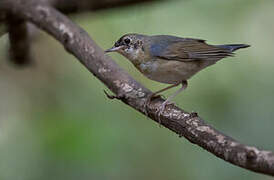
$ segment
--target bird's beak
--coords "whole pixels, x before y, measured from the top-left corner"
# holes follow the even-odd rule
[[[111,52],[115,52],[121,49],[123,47],[121,46],[115,47],[115,46],[111,48],[104,51],[106,53]]]

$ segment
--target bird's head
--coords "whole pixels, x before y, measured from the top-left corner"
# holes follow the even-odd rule
[[[144,35],[136,34],[127,34],[123,36],[117,41],[116,41],[113,47],[109,49],[105,50],[105,53],[112,52],[117,52],[121,54],[127,58],[131,61],[135,61],[141,59],[144,55],[144,41],[145,37]]]

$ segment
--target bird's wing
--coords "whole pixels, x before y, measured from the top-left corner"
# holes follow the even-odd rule
[[[217,46],[209,45],[204,41],[206,40],[195,39],[185,38],[181,38],[179,39],[170,39],[159,42],[153,43],[150,48],[150,51],[152,56],[167,60],[185,61],[204,60],[218,60],[225,57],[230,56],[234,55],[233,54],[232,52],[226,49]]]

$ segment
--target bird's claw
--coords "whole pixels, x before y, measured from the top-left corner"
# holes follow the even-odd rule
[[[161,116],[163,112],[164,112],[167,105],[171,105],[175,104],[169,101],[166,101],[162,103],[159,107],[158,109],[157,107],[156,113],[158,120],[160,127],[161,125]]]
[[[167,105],[170,105],[175,104],[167,100],[165,101],[158,107],[156,111],[156,115],[158,120],[158,122],[161,128],[161,116],[165,110],[165,109]],[[147,117],[148,115],[148,106],[151,102],[153,99],[161,97],[160,98],[163,96],[161,95],[150,94],[150,96],[149,94],[144,104],[144,106],[145,112],[144,112]]]
[[[198,113],[196,112],[191,112],[189,115],[190,118],[193,118],[198,117]]]
[[[121,100],[125,97],[123,96],[118,96],[120,95],[117,96],[108,94],[105,90],[103,90],[106,96],[110,99],[116,99]]]
[[[144,112],[147,117],[148,115],[148,109],[147,111],[148,107],[149,103],[150,104],[152,100],[156,98],[161,97],[161,95],[150,94],[149,96],[148,94],[148,98],[147,96],[146,100],[144,104],[144,108],[145,112]]]

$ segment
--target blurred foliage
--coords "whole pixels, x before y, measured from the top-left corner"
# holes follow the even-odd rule
[[[234,166],[221,160],[164,128],[160,128],[156,123],[118,101],[107,99],[102,90],[107,88],[93,76],[73,57],[64,51],[61,45],[43,32],[33,41],[32,50],[36,63],[30,67],[16,69],[8,63],[6,56],[8,43],[7,36],[0,38],[0,121],[1,125],[0,138],[0,180],[8,180],[87,179],[184,179],[255,179],[270,179],[270,177],[254,173]],[[120,8],[92,13],[79,14],[70,18],[82,26],[101,47],[108,48],[123,34],[133,32],[148,34],[166,34],[207,39],[211,44],[242,43],[252,44],[250,48],[238,51],[235,57],[226,59],[202,71],[189,81],[189,88],[176,98],[176,104],[189,111],[196,111],[209,123],[223,132],[245,143],[274,151],[273,130],[274,84],[272,80],[274,65],[274,35],[274,2],[270,0],[190,0],[174,0],[162,3]],[[151,81],[144,77],[124,58],[117,54],[112,54],[113,58],[134,77],[152,90],[157,90],[167,85]],[[170,94],[174,89],[164,94]]]
[[[0,22],[0,39],[1,37],[1,36],[5,34],[6,32],[6,27],[2,24]]]

